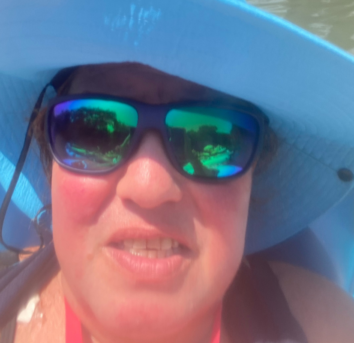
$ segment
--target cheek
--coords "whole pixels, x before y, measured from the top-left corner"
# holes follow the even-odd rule
[[[61,168],[54,162],[53,168],[52,183],[53,219],[57,222],[65,221],[68,224],[89,225],[94,222],[110,196],[114,196],[114,188],[111,183],[110,177],[85,176],[69,172]]]
[[[199,244],[201,248],[201,253],[205,256],[202,258],[203,264],[203,268],[208,277],[224,279],[225,283],[230,282],[234,276],[242,259],[244,247],[250,197],[252,178],[252,174],[248,173],[241,178],[229,183],[221,184],[213,186],[208,185],[196,188],[193,191],[199,215],[196,219],[200,234],[198,235],[200,239]],[[218,276],[213,274],[218,272]]]
[[[54,163],[52,177],[52,201],[53,223],[53,235],[55,248],[57,256],[62,267],[69,266],[78,278],[82,271],[82,264],[85,260],[89,260],[96,248],[92,241],[99,242],[100,238],[95,236],[90,229],[97,220],[104,209],[109,199],[114,191],[110,177],[85,176],[68,172]]]

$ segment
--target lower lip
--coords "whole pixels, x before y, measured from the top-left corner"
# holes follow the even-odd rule
[[[108,254],[121,268],[127,272],[136,280],[155,282],[157,282],[169,279],[180,273],[184,268],[187,263],[187,259],[181,255],[177,254],[162,259],[154,258],[152,259],[134,255],[126,251],[113,247],[109,246],[105,248]]]

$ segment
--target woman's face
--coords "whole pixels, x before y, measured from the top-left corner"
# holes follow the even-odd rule
[[[109,174],[95,176],[75,174],[60,167],[54,162],[52,180],[53,222],[55,248],[61,268],[63,285],[65,295],[85,325],[97,337],[103,332],[108,336],[133,341],[142,338],[157,342],[197,326],[202,322],[212,318],[240,264],[243,252],[252,176],[250,171],[237,180],[219,184],[199,183],[186,178],[177,172],[170,163],[165,153],[159,135],[150,131],[143,138],[139,148],[130,160],[119,169]],[[154,104],[191,100],[202,100],[219,99],[232,104],[232,98],[150,68],[135,64],[110,64],[82,69],[71,84],[70,93],[104,93]],[[148,252],[157,248],[154,253]]]

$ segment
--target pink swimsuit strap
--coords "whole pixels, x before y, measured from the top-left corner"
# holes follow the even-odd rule
[[[83,343],[82,334],[82,330],[81,323],[75,313],[74,313],[66,299],[65,300],[65,314],[66,336],[66,343]]]
[[[65,320],[66,326],[66,343],[83,343],[82,333],[82,329],[81,324],[75,313],[72,310],[66,299],[65,300],[65,304],[66,316]],[[220,343],[221,319],[221,315],[222,311],[220,306],[216,319],[214,323],[212,338],[211,343]]]

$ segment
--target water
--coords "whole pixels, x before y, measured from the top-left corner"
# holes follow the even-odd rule
[[[247,0],[250,4],[288,20],[321,37],[331,42],[354,55],[354,0]]]

